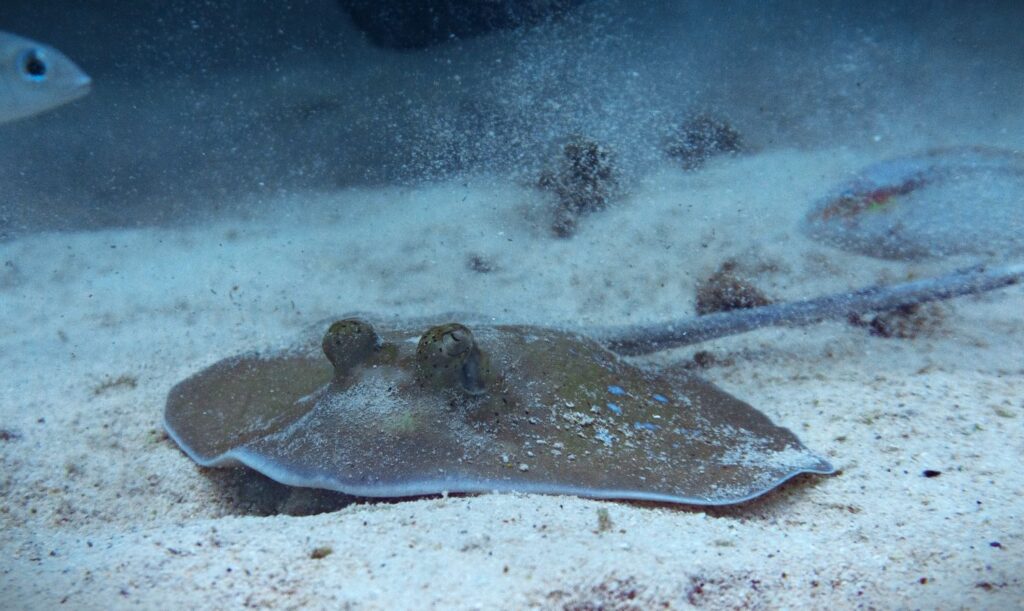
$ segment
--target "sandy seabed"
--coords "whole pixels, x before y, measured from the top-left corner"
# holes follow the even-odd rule
[[[359,310],[414,316],[451,310],[486,312],[499,321],[594,325],[655,321],[692,315],[695,283],[729,257],[774,299],[792,299],[949,271],[976,262],[968,259],[910,263],[869,259],[811,242],[795,229],[804,210],[829,187],[879,156],[874,151],[775,151],[713,164],[701,173],[655,170],[614,207],[585,221],[570,241],[552,238],[535,191],[488,180],[298,196],[253,203],[250,217],[184,227],[28,235],[0,244],[0,371],[0,608],[108,607],[539,608],[1016,608],[1024,606],[1024,290],[1016,287],[940,305],[931,328],[911,339],[881,338],[843,322],[753,332],[647,358],[647,364],[679,363],[706,349],[717,358],[704,375],[793,431],[841,470],[835,477],[801,477],[753,503],[713,509],[514,494],[354,502],[320,515],[275,514],[255,499],[274,486],[235,473],[198,469],[161,430],[164,400],[171,385],[219,359],[252,348],[285,345],[323,317]],[[301,514],[301,500],[274,507]]]

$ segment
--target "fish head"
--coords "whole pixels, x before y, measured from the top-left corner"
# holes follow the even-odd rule
[[[91,78],[71,60],[59,51],[49,46],[5,32],[0,32],[0,123],[34,115],[67,103],[86,95],[91,87]]]

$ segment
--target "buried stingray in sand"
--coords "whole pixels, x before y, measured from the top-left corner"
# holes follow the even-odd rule
[[[346,318],[331,324],[321,342],[306,340],[292,349],[266,354],[247,354],[225,359],[174,386],[166,402],[165,425],[171,437],[200,465],[217,467],[243,464],[285,484],[371,497],[402,497],[441,493],[515,491],[723,506],[756,498],[801,473],[830,474],[834,467],[804,447],[790,430],[774,425],[762,412],[688,372],[640,369],[619,356],[643,354],[769,325],[801,324],[990,290],[1022,281],[1024,265],[992,269],[974,268],[941,277],[810,300],[710,315],[663,325],[600,330],[591,334],[522,325],[464,324],[439,321],[370,323],[361,318]]]

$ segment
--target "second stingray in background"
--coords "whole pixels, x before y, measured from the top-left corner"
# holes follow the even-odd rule
[[[891,259],[920,259],[959,255],[976,255],[1002,258],[1024,256],[1024,154],[986,146],[965,146],[932,150],[919,154],[883,161],[864,168],[852,179],[840,185],[814,205],[804,222],[803,229],[810,236],[842,249],[870,256]]]

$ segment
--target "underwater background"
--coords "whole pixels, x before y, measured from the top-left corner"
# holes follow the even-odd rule
[[[241,471],[197,467],[166,434],[163,411],[172,386],[222,359],[251,350],[280,350],[323,333],[327,320],[355,311],[397,321],[468,311],[488,321],[590,329],[663,321],[927,278],[978,265],[1017,269],[1024,253],[1024,2],[758,2],[574,0],[291,1],[138,3],[7,0],[0,7],[0,30],[55,47],[93,79],[87,96],[0,125],[0,509],[0,608],[107,606],[442,608],[864,607],[1013,608],[1024,606],[1024,473],[1024,290],[1016,286],[890,314],[867,314],[805,327],[761,329],[635,359],[637,367],[698,374],[758,409],[837,467],[837,475],[797,479],[760,499],[728,508],[700,508],[525,494],[425,497],[395,503],[323,497]]]
[[[94,2],[34,2],[10,0],[0,16],[4,29],[57,46],[94,76],[94,92],[54,117],[5,126],[0,152],[6,229],[129,226],[179,222],[242,204],[226,201],[247,194],[265,199],[296,190],[417,182],[481,173],[529,181],[565,138],[578,133],[613,147],[624,175],[633,181],[665,158],[662,140],[684,120],[704,112],[733,124],[749,151],[841,147],[891,150],[976,142],[979,129],[987,134],[985,144],[1020,144],[1022,81],[1016,77],[1024,45],[1016,29],[1024,19],[1021,3],[891,2],[582,2],[554,11],[532,27],[502,29],[417,49],[383,47],[357,27],[341,2],[188,2],[159,5]],[[567,2],[493,3],[543,7]],[[458,9],[486,3],[451,3]]]

